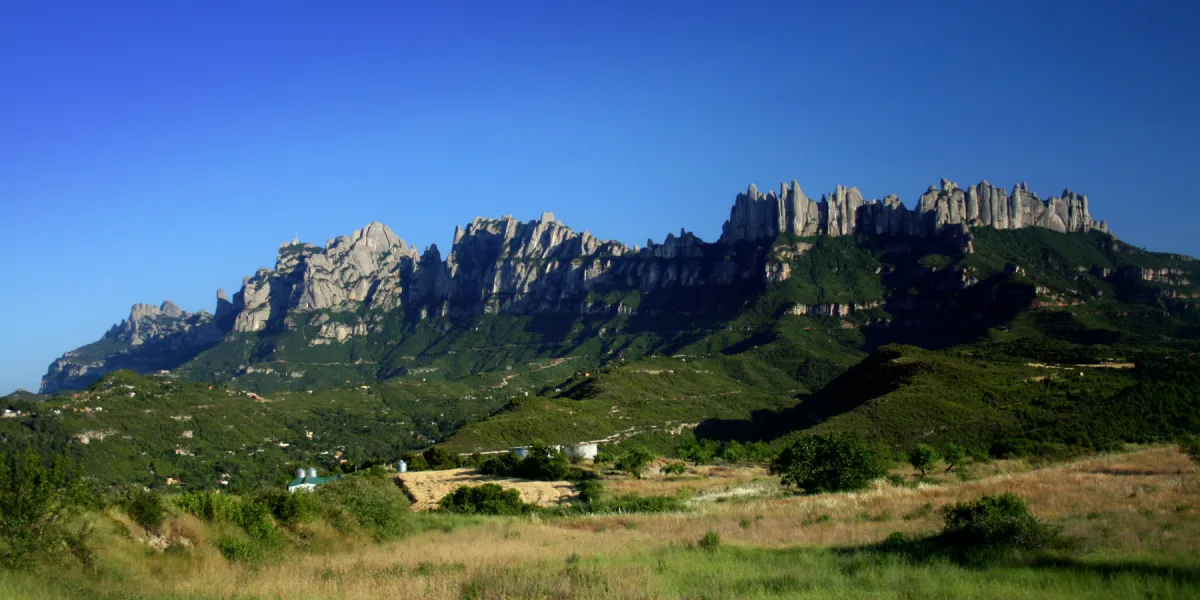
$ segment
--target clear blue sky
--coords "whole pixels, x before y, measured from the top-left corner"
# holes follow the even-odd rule
[[[213,309],[217,287],[235,292],[244,276],[273,263],[276,247],[295,233],[315,244],[381,220],[411,244],[448,246],[454,227],[478,215],[532,218],[549,209],[572,227],[633,244],[684,228],[715,240],[735,194],[751,182],[770,188],[795,177],[814,198],[840,184],[857,185],[868,198],[897,192],[908,205],[942,176],[966,185],[985,178],[1007,188],[1022,179],[1045,198],[1067,187],[1089,194],[1095,216],[1108,219],[1119,237],[1153,249],[1200,254],[1194,175],[1200,165],[1200,3],[1191,1],[748,2],[282,2],[45,2],[0,3],[0,234],[6,246],[0,261],[0,391],[36,387],[48,363],[63,352],[96,339],[135,303],[174,300],[187,310]]]

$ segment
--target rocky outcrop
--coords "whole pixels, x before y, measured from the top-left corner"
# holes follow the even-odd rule
[[[99,341],[66,353],[52,363],[42,381],[41,393],[50,394],[66,389],[82,388],[106,374],[119,369],[131,369],[145,374],[175,367],[218,342],[222,337],[212,315],[204,311],[197,313],[187,313],[169,300],[160,305],[136,304],[131,307],[129,317],[111,328]]]
[[[1010,194],[984,181],[965,190],[943,178],[940,188],[931,186],[919,199],[916,208],[910,211],[894,194],[865,202],[857,189],[840,186],[817,202],[808,199],[794,180],[791,185],[781,184],[780,192],[759,193],[754,185],[738,197],[723,230],[721,241],[727,243],[769,241],[784,233],[802,236],[825,235],[835,236],[852,234],[926,236],[938,235],[948,228],[967,227],[993,227],[999,229],[1017,229],[1027,227],[1041,227],[1061,232],[1108,231],[1107,223],[1091,219],[1088,197],[1065,189],[1061,196],[1042,201],[1022,183],[1015,186]]]
[[[788,314],[800,316],[815,316],[836,317],[847,316],[862,311],[882,306],[882,302],[876,301],[861,303],[832,303],[810,304],[796,304],[787,310]]]

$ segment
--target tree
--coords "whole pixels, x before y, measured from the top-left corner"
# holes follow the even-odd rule
[[[690,460],[697,466],[703,464],[712,462],[718,451],[719,447],[715,441],[706,439],[694,439],[686,442],[679,446],[676,452],[679,457],[685,460]]]
[[[625,471],[639,479],[642,477],[642,473],[654,457],[649,451],[640,447],[632,449],[619,459],[616,464],[617,469]]]
[[[866,488],[871,481],[883,476],[886,472],[885,463],[880,453],[857,438],[842,434],[818,434],[802,436],[782,451],[772,464],[771,472],[782,476],[781,483],[786,486],[796,486],[812,493],[856,490]]]
[[[925,477],[927,471],[939,458],[935,449],[931,446],[924,444],[918,444],[909,452],[908,459],[913,468],[919,470],[922,478]]]
[[[965,458],[966,454],[965,449],[957,444],[951,443],[946,446],[943,452],[943,459],[947,465],[946,471],[948,471],[960,465]]]
[[[724,444],[721,450],[721,457],[728,462],[735,463],[743,461],[746,456],[746,451],[742,444],[735,439]]]
[[[429,468],[433,470],[442,470],[456,468],[459,466],[459,457],[455,454],[450,453],[440,446],[431,446],[424,451],[422,455],[427,463]]]

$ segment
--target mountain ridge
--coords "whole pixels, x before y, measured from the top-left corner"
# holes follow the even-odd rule
[[[789,278],[788,260],[807,251],[803,243],[780,255],[769,250],[779,236],[815,237],[848,235],[905,238],[944,238],[970,251],[971,227],[1006,229],[1037,227],[1066,232],[1108,231],[1107,222],[1091,220],[1088,197],[1065,190],[1062,196],[1042,201],[1023,184],[1016,184],[1011,195],[985,181],[964,190],[944,178],[939,189],[932,186],[910,210],[894,196],[864,202],[856,188],[839,187],[818,201],[808,200],[796,181],[763,195],[752,185],[736,199],[717,242],[705,242],[691,232],[669,233],[661,244],[648,239],[645,247],[596,238],[587,229],[577,232],[545,212],[537,219],[522,222],[508,215],[497,219],[478,217],[455,229],[452,247],[444,259],[435,243],[420,252],[378,221],[348,235],[331,238],[324,247],[296,240],[280,245],[274,269],[259,268],[230,299],[218,289],[215,312],[186,313],[168,301],[159,306],[139,304],[101,339],[108,342],[103,352],[68,351],[50,366],[40,389],[46,393],[82,386],[116,367],[144,372],[174,368],[192,356],[234,335],[293,331],[305,324],[316,328],[309,345],[325,345],[384,331],[381,314],[401,310],[406,319],[459,318],[488,314],[592,313],[637,314],[641,296],[669,288],[718,289],[775,284]],[[793,314],[840,314],[877,305],[876,298],[857,303],[793,306]],[[596,302],[605,293],[613,302]],[[156,352],[138,351],[146,343]],[[344,314],[347,318],[331,319],[328,314]]]

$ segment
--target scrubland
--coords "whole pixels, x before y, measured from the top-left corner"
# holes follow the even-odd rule
[[[385,542],[337,531],[321,522],[293,527],[289,534],[307,542],[267,561],[230,562],[214,546],[216,526],[190,516],[173,517],[164,528],[177,542],[158,550],[136,523],[114,510],[91,516],[99,543],[91,567],[0,575],[0,598],[627,598],[930,597],[981,598],[1200,597],[1200,473],[1186,457],[1169,447],[1153,447],[1039,468],[1022,461],[995,461],[901,485],[881,481],[865,492],[804,496],[787,494],[761,467],[701,467],[677,478],[652,474],[641,480],[608,474],[610,489],[625,493],[667,493],[688,498],[685,512],[575,516],[472,517],[413,512],[404,538]],[[941,524],[940,506],[1004,491],[1020,495],[1038,517],[1061,528],[1071,547],[985,564],[965,564],[948,558],[920,559],[877,545],[895,532],[934,533]]]

